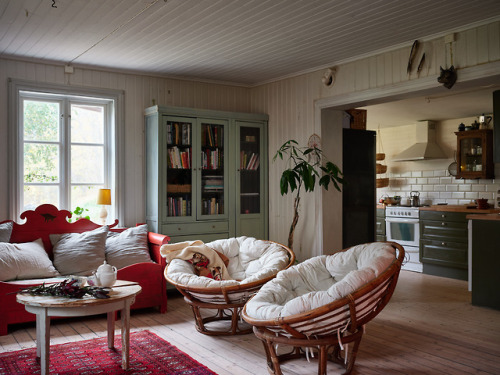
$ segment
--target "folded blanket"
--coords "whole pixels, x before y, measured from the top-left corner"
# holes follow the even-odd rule
[[[169,263],[174,259],[181,259],[192,263],[198,276],[203,276],[217,280],[232,280],[232,279],[228,271],[223,256],[227,261],[227,257],[211,248],[207,246],[201,240],[187,241],[178,243],[161,245],[160,254],[165,258],[167,263]]]

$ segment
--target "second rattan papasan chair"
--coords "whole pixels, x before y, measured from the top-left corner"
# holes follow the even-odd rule
[[[168,263],[164,273],[167,280],[182,293],[186,302],[191,306],[195,320],[197,331],[207,335],[224,335],[247,334],[252,332],[252,327],[240,320],[240,311],[248,300],[267,282],[275,277],[278,272],[287,268],[295,262],[295,254],[287,247],[272,241],[261,240],[251,237],[242,236],[233,238],[216,240],[205,244],[200,241],[163,245],[161,252],[166,257]],[[214,250],[226,261],[227,278],[220,280],[213,279],[211,275],[203,276],[199,275],[191,258],[193,253],[195,258],[199,252],[211,259],[205,261],[216,262],[220,260],[218,256],[209,254]],[[231,324],[210,323],[224,321]],[[176,255],[169,255],[173,251],[178,251]]]
[[[405,252],[402,246],[393,242],[377,242],[354,246],[329,256],[318,256],[307,260],[279,273],[276,278],[268,282],[245,306],[241,314],[243,319],[254,326],[254,333],[264,344],[269,372],[276,375],[282,375],[280,363],[305,356],[318,358],[318,375],[327,374],[327,361],[335,362],[346,368],[345,375],[352,371],[365,325],[382,311],[391,298],[397,282]],[[292,351],[282,352],[285,347],[292,347]],[[353,343],[352,348],[347,345]]]

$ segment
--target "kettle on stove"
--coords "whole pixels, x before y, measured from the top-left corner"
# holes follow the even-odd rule
[[[410,206],[413,207],[417,207],[420,205],[420,201],[419,197],[420,193],[417,191],[411,191],[410,194]]]

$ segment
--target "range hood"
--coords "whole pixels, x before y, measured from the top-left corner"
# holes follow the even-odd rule
[[[414,124],[416,143],[392,158],[393,161],[415,161],[448,158],[436,142],[436,136],[435,123],[431,121],[421,121]]]

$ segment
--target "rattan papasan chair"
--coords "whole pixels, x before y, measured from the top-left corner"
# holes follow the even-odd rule
[[[284,270],[293,264],[295,260],[295,255],[290,249],[276,242],[261,240],[252,237],[243,236],[213,241],[205,244],[200,241],[196,241],[165,245],[161,249],[161,254],[167,258],[167,266],[164,273],[166,279],[180,291],[192,309],[197,331],[207,335],[226,335],[247,334],[252,332],[252,327],[241,320],[240,315],[241,310],[245,304],[265,283],[274,278],[279,271]],[[217,278],[212,275],[200,275],[196,265],[190,258],[200,256],[200,253],[206,256],[205,263],[216,264],[223,258],[224,265],[217,264],[226,270],[221,271],[219,267],[213,267],[219,269],[221,277]],[[218,252],[212,258],[212,252]],[[207,312],[212,315],[207,316]]]
[[[276,278],[268,282],[245,306],[241,314],[244,320],[253,325],[255,335],[263,342],[266,353],[269,372],[278,375],[282,374],[280,366],[281,362],[305,356],[309,359],[318,356],[318,374],[323,375],[327,373],[327,364],[329,360],[346,368],[345,375],[352,371],[358,349],[364,330],[364,325],[381,312],[391,297],[395,288],[404,256],[404,248],[398,244],[391,242],[376,242],[354,246],[331,255],[314,257],[279,273]],[[292,347],[291,351],[285,352],[283,347]],[[351,349],[349,343],[354,343]]]

